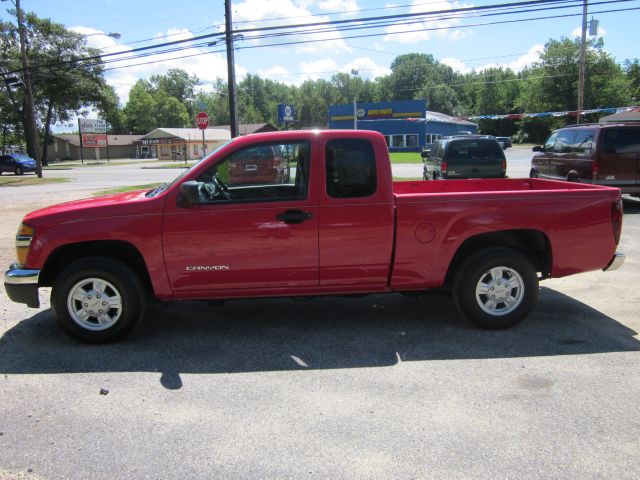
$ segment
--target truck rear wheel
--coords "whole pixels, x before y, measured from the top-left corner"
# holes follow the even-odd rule
[[[480,251],[468,258],[459,268],[455,278],[454,297],[456,304],[465,317],[478,327],[489,329],[502,329],[511,327],[524,319],[536,305],[538,292],[538,279],[535,270],[529,260],[519,252],[508,248],[493,248]]]
[[[51,295],[51,305],[57,319],[65,330],[73,337],[86,343],[105,343],[120,340],[133,330],[143,316],[146,305],[144,290],[137,274],[125,264],[117,260],[105,257],[90,257],[78,261],[63,269],[56,279]]]

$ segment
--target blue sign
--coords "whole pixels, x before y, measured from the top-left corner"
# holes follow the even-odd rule
[[[280,104],[278,106],[278,123],[283,124],[287,124],[295,121],[295,114],[296,116],[294,105]]]

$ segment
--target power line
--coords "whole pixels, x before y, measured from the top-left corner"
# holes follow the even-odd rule
[[[194,43],[200,40],[208,40],[222,37],[225,33],[214,33],[152,45],[121,51],[86,57],[73,61],[57,62],[32,66],[32,68],[38,68],[62,66],[72,66],[78,63],[94,61],[102,63],[110,63],[148,56],[165,54],[179,49],[169,49],[144,54],[138,53],[186,43],[192,43],[180,49],[198,48],[205,45]],[[469,12],[483,11],[493,8],[494,10],[526,5],[539,5],[544,4],[548,6],[534,11],[562,8],[571,8],[575,2],[570,5],[558,6],[549,6],[552,4],[568,3],[564,0],[520,2],[461,9],[453,9],[449,11],[428,12],[429,16],[443,12],[458,12],[463,10]],[[540,17],[471,24],[471,25],[424,28],[408,31],[386,34],[389,35],[446,29],[463,28],[529,21],[574,16],[579,14],[568,14],[552,17]],[[338,38],[303,40],[249,46],[245,47],[239,46],[238,49],[261,48],[272,46],[282,46],[338,40],[371,37],[379,34],[343,36]],[[345,20],[312,24],[306,24],[307,26],[314,25],[345,24],[358,22],[362,25],[355,27],[339,27],[345,29],[354,29],[375,28],[365,23],[373,20],[399,17],[395,15],[381,17],[371,17],[363,19]],[[272,31],[276,29],[285,29],[297,28],[300,26],[288,25],[252,29],[236,30],[232,32],[249,32]],[[295,34],[302,35],[308,35],[311,31],[286,32],[251,36],[244,39],[270,38],[268,36],[283,36]],[[512,11],[510,12],[500,12],[484,13],[479,16],[496,15],[511,15],[522,11]],[[603,11],[594,13],[608,13],[622,11],[638,10],[635,8]],[[137,54],[131,57],[105,60],[105,58],[122,56],[126,54]],[[21,69],[0,74],[5,76],[20,73]],[[632,0],[617,0],[613,2],[598,2],[595,4],[628,2]],[[341,30],[314,31],[315,34]],[[426,15],[422,13],[418,15]]]

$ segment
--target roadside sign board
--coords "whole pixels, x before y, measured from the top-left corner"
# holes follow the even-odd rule
[[[278,104],[278,123],[283,124],[287,124],[295,121],[296,111],[295,113],[295,108],[293,105],[283,104]]]
[[[107,131],[107,127],[106,120],[102,119],[79,119],[79,127],[81,133],[94,133],[105,134]]]
[[[209,118],[206,112],[205,112],[200,111],[196,116],[196,124],[199,129],[204,130],[208,127],[209,122]]]
[[[82,133],[82,147],[91,148],[108,148],[107,138],[107,134],[90,134]]]

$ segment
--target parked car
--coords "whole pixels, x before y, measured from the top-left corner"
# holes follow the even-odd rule
[[[278,151],[276,147],[269,145],[264,145],[251,148],[232,158],[228,161],[229,175],[228,183],[231,185],[252,184],[273,183],[286,183],[289,179],[289,168],[288,161],[283,152]]]
[[[506,148],[512,147],[512,141],[510,137],[496,137],[496,140],[499,142],[503,149],[508,149]]]
[[[445,137],[435,142],[433,150],[423,151],[422,155],[424,164],[423,169],[423,178],[427,180],[480,178],[504,178],[506,173],[506,159],[502,148],[496,139],[490,136],[470,135]]]
[[[24,154],[7,154],[0,156],[0,174],[8,171],[17,175],[21,175],[27,172],[36,172],[36,161]]]
[[[640,123],[619,123],[617,124],[597,124],[575,125],[556,130],[549,137],[543,146],[533,147],[533,151],[538,153],[532,158],[530,176],[535,177],[605,185],[619,188],[625,193],[640,196]]]

